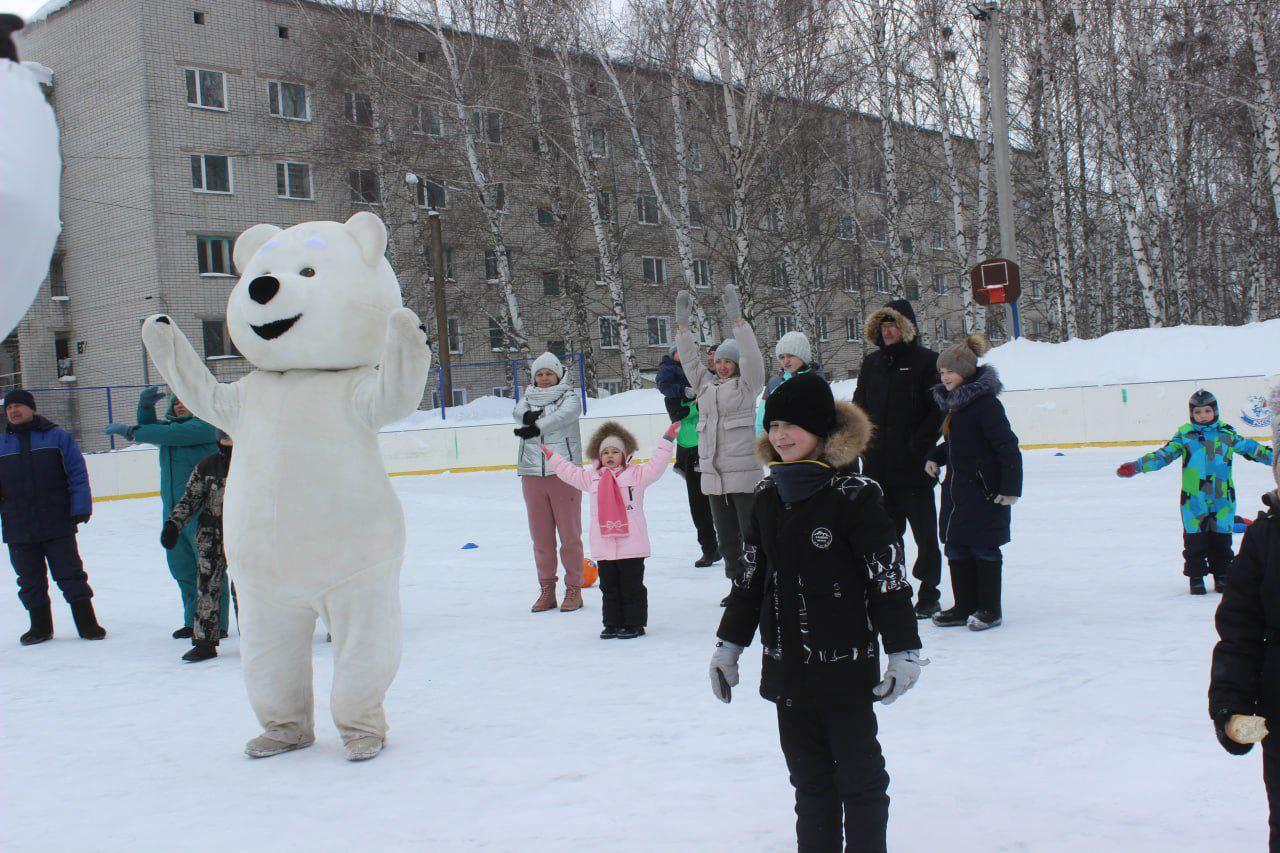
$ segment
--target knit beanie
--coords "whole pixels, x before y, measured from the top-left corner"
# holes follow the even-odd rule
[[[944,349],[939,356],[937,362],[937,367],[939,371],[946,369],[959,374],[967,381],[977,373],[977,360],[990,349],[990,345],[983,336],[975,334],[969,336],[963,341]]]
[[[1215,396],[1210,392],[1204,389],[1199,389],[1189,398],[1188,405],[1190,418],[1194,423],[1194,409],[1198,407],[1211,406],[1214,413],[1214,420],[1209,423],[1213,423],[1217,421],[1220,415],[1218,403]]]
[[[537,374],[538,370],[545,369],[551,370],[562,380],[565,374],[565,368],[557,356],[550,352],[545,352],[533,361],[530,368],[532,376]]]
[[[802,332],[793,331],[785,334],[779,339],[775,349],[775,354],[779,359],[784,355],[790,355],[800,358],[807,366],[812,360],[812,352],[810,342]]]
[[[34,410],[36,409],[36,403],[32,394],[28,391],[21,389],[14,389],[4,393],[4,405],[7,406],[14,403],[23,404]]]
[[[775,421],[783,421],[797,425],[815,435],[825,438],[834,432],[837,422],[835,403],[831,387],[824,379],[813,373],[805,373],[797,375],[778,386],[766,400],[763,421],[765,428]]]
[[[674,342],[668,348],[667,352],[668,356],[674,358],[677,352],[677,346]]]
[[[720,344],[715,351],[715,360],[727,360],[735,363],[739,363],[741,358],[740,349],[736,340],[730,339]]]

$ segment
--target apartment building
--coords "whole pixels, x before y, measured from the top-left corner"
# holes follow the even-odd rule
[[[422,85],[392,91],[334,46],[343,13],[328,5],[267,0],[76,0],[21,32],[21,55],[54,71],[50,97],[62,131],[64,228],[49,275],[29,315],[7,345],[22,385],[43,389],[40,408],[74,430],[86,449],[102,449],[101,427],[110,419],[131,420],[137,391],[101,389],[160,381],[137,334],[143,317],[162,311],[171,315],[221,379],[234,379],[249,369],[226,334],[225,303],[236,278],[231,252],[236,234],[261,221],[286,226],[313,219],[344,219],[362,208],[381,214],[393,232],[389,252],[409,304],[428,318],[433,286],[424,228],[427,207],[439,210],[444,220],[448,346],[454,363],[486,363],[453,371],[453,405],[491,394],[511,395],[523,381],[500,286],[493,238],[460,139],[467,130],[482,149],[491,192],[498,195],[513,284],[530,351],[584,352],[600,391],[623,391],[619,324],[599,275],[599,249],[573,187],[539,178],[538,128],[527,118],[526,85],[510,61],[492,61],[483,102],[458,117],[456,106],[431,97],[440,58],[430,34],[408,21],[387,22],[387,40],[401,60],[422,66]],[[886,267],[883,166],[830,169],[812,206],[831,215],[805,226],[819,249],[789,256],[789,231],[770,205],[753,228],[756,330],[764,348],[799,323],[787,292],[798,269],[819,297],[809,321],[830,377],[854,376],[864,351],[859,334],[866,311],[898,295],[917,302],[922,336],[933,344],[963,333],[961,277],[947,256],[945,207],[936,181],[921,180],[899,193],[899,202],[933,224],[912,229],[909,276]],[[652,372],[674,338],[673,299],[684,280],[673,237],[637,157],[630,128],[597,108],[583,133],[604,188],[596,202],[614,229],[625,296],[625,321],[641,371]],[[710,129],[693,124],[690,131],[695,291],[708,314],[707,338],[720,338],[717,286],[733,276],[727,181]],[[670,130],[657,108],[638,112],[640,142],[663,161]],[[1024,332],[1043,330],[1038,276],[1029,273]],[[900,144],[926,154],[936,148],[936,134],[903,127]],[[830,201],[848,189],[861,193],[853,216]],[[628,76],[640,104],[653,79],[640,71]],[[480,52],[509,53],[509,44],[480,40]],[[544,136],[568,151],[561,124]],[[853,121],[874,135],[873,121],[859,115]],[[424,407],[441,402],[429,391]]]

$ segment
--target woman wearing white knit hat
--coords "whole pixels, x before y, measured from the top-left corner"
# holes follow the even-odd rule
[[[763,421],[765,403],[769,397],[780,385],[797,375],[812,372],[825,379],[825,375],[820,365],[813,363],[812,348],[809,340],[805,334],[799,331],[792,331],[785,334],[779,339],[775,348],[775,354],[778,360],[780,372],[768,382],[757,404],[756,417],[756,434],[765,432]]]

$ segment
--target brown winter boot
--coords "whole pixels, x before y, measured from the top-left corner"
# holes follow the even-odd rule
[[[542,583],[541,592],[531,609],[533,613],[543,612],[556,609],[557,605],[555,587],[555,581]]]
[[[583,608],[583,602],[581,592],[579,587],[571,586],[567,586],[564,598],[560,608],[560,612],[568,612],[575,611]]]

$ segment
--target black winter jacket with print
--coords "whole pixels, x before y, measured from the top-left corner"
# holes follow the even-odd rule
[[[810,496],[794,501],[784,501],[773,478],[767,478],[757,487],[751,527],[745,539],[743,570],[734,584],[718,632],[720,639],[746,647],[758,627],[764,651],[760,693],[772,702],[804,706],[871,700],[870,688],[880,679],[878,642],[883,642],[885,652],[907,651],[921,646],[912,606],[911,589],[904,576],[902,544],[884,507],[881,489],[875,482],[846,470],[857,454],[832,450],[833,436],[823,460],[831,474]],[[839,404],[841,422],[858,419],[866,436],[871,429],[862,412],[850,404]]]

